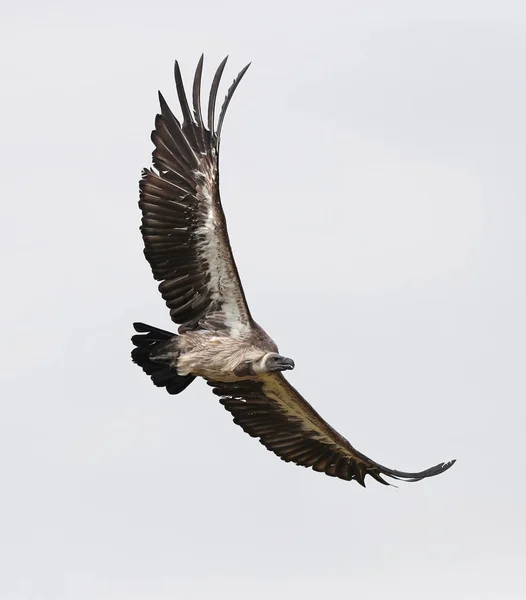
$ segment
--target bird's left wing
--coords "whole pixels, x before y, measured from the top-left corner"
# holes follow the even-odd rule
[[[416,481],[442,473],[451,467],[455,461],[439,464],[424,471],[412,473],[395,470],[380,465],[355,449],[347,440],[331,427],[287,381],[280,372],[255,380],[244,380],[233,383],[209,382],[215,394],[221,397],[220,402],[234,416],[234,422],[241,426],[243,430],[253,437],[257,437],[264,446],[285,461],[312,468],[317,471],[346,480],[355,480],[365,487],[364,476],[369,475],[381,483],[388,484],[381,476],[386,476],[397,480]]]

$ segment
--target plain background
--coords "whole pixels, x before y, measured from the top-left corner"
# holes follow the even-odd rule
[[[522,2],[371,0],[308,2],[114,2],[88,2],[19,2],[4,8],[0,22],[2,213],[2,268],[0,598],[10,600],[314,599],[318,597],[475,600],[525,598],[526,495],[524,446],[525,268],[526,5]],[[204,383],[198,382],[177,398],[157,389],[129,359],[133,320],[173,329],[142,252],[137,204],[140,169],[149,164],[158,88],[174,106],[173,59],[179,58],[186,80],[190,79],[201,52],[205,52],[205,88],[222,56],[231,54],[221,95],[244,63],[254,61],[232,102],[225,123],[221,158],[222,196],[236,258],[253,314],[297,365],[288,378],[325,417],[360,450],[389,467],[415,471],[454,457],[459,461],[448,473],[430,480],[389,489],[368,480],[367,489],[283,463],[236,427]]]

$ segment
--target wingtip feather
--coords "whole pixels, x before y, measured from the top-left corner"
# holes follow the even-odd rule
[[[234,93],[242,79],[249,67],[250,67],[251,63],[248,63],[238,74],[232,83],[226,94],[223,104],[221,108],[218,122],[217,133],[217,146],[219,151],[220,140],[222,127],[226,112]]]
[[[440,463],[423,471],[414,473],[395,470],[383,467],[381,469],[383,473],[388,476],[401,481],[414,482],[420,481],[426,478],[435,476],[443,473],[451,468],[456,463],[456,458],[447,462]]]
[[[208,128],[212,136],[214,135],[215,107],[216,106],[217,94],[222,75],[227,62],[229,56],[227,55],[221,62],[218,67],[214,76],[211,87],[210,92],[208,106]]]

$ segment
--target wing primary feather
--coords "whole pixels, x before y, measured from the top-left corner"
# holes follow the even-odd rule
[[[382,478],[380,474],[377,473],[373,470],[369,470],[367,474],[371,476],[378,482],[384,485],[389,486],[394,485],[386,481]]]
[[[194,142],[196,148],[199,148],[199,143],[195,131],[195,123],[190,110],[187,98],[181,73],[178,61],[175,61],[174,66],[174,74],[177,93],[183,115],[183,121],[182,125],[183,133],[191,137],[190,146]]]
[[[208,128],[212,137],[215,137],[214,128],[215,110],[217,95],[218,90],[220,82],[228,57],[227,55],[220,64],[214,76],[211,87],[210,92],[208,106]]]
[[[187,161],[188,165],[194,168],[198,168],[198,159],[191,145],[182,130],[181,125],[167,104],[161,92],[158,92],[159,100],[161,108],[161,115],[166,120],[167,124],[172,126],[172,134],[176,134],[178,137],[178,142],[180,142],[177,146],[183,156]]]
[[[456,458],[447,462],[438,464],[423,471],[414,473],[395,470],[379,465],[380,469],[387,475],[399,480],[404,480],[414,482],[422,480],[422,479],[440,474],[451,468],[456,463]]]
[[[162,118],[159,114],[156,120],[156,129],[152,131],[151,138],[156,147],[153,154],[154,162],[160,164],[166,165],[168,169],[174,173],[189,184],[191,183],[191,179],[187,176],[181,174],[188,168],[168,144],[163,139],[163,135],[168,137],[172,142],[176,150],[180,150],[176,141],[169,131],[165,124],[161,120]]]
[[[217,148],[219,152],[220,141],[221,139],[221,132],[223,123],[227,109],[234,93],[241,80],[251,64],[250,62],[242,69],[234,80],[227,93],[225,99],[221,108],[218,122],[217,131]]]
[[[201,86],[204,58],[204,54],[202,54],[199,60],[194,77],[192,94],[194,117],[197,123],[200,135],[199,148],[201,152],[205,152],[207,144],[205,137],[205,128],[202,117],[201,100]]]
[[[361,486],[365,488],[366,487],[365,480],[365,475],[368,473],[364,473],[362,469],[360,464],[357,464],[354,473],[354,478]]]

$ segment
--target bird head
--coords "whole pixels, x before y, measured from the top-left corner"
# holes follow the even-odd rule
[[[255,369],[261,373],[268,373],[280,371],[290,370],[294,369],[295,364],[293,360],[290,358],[285,357],[275,352],[267,352],[258,362],[258,366],[254,365]]]

